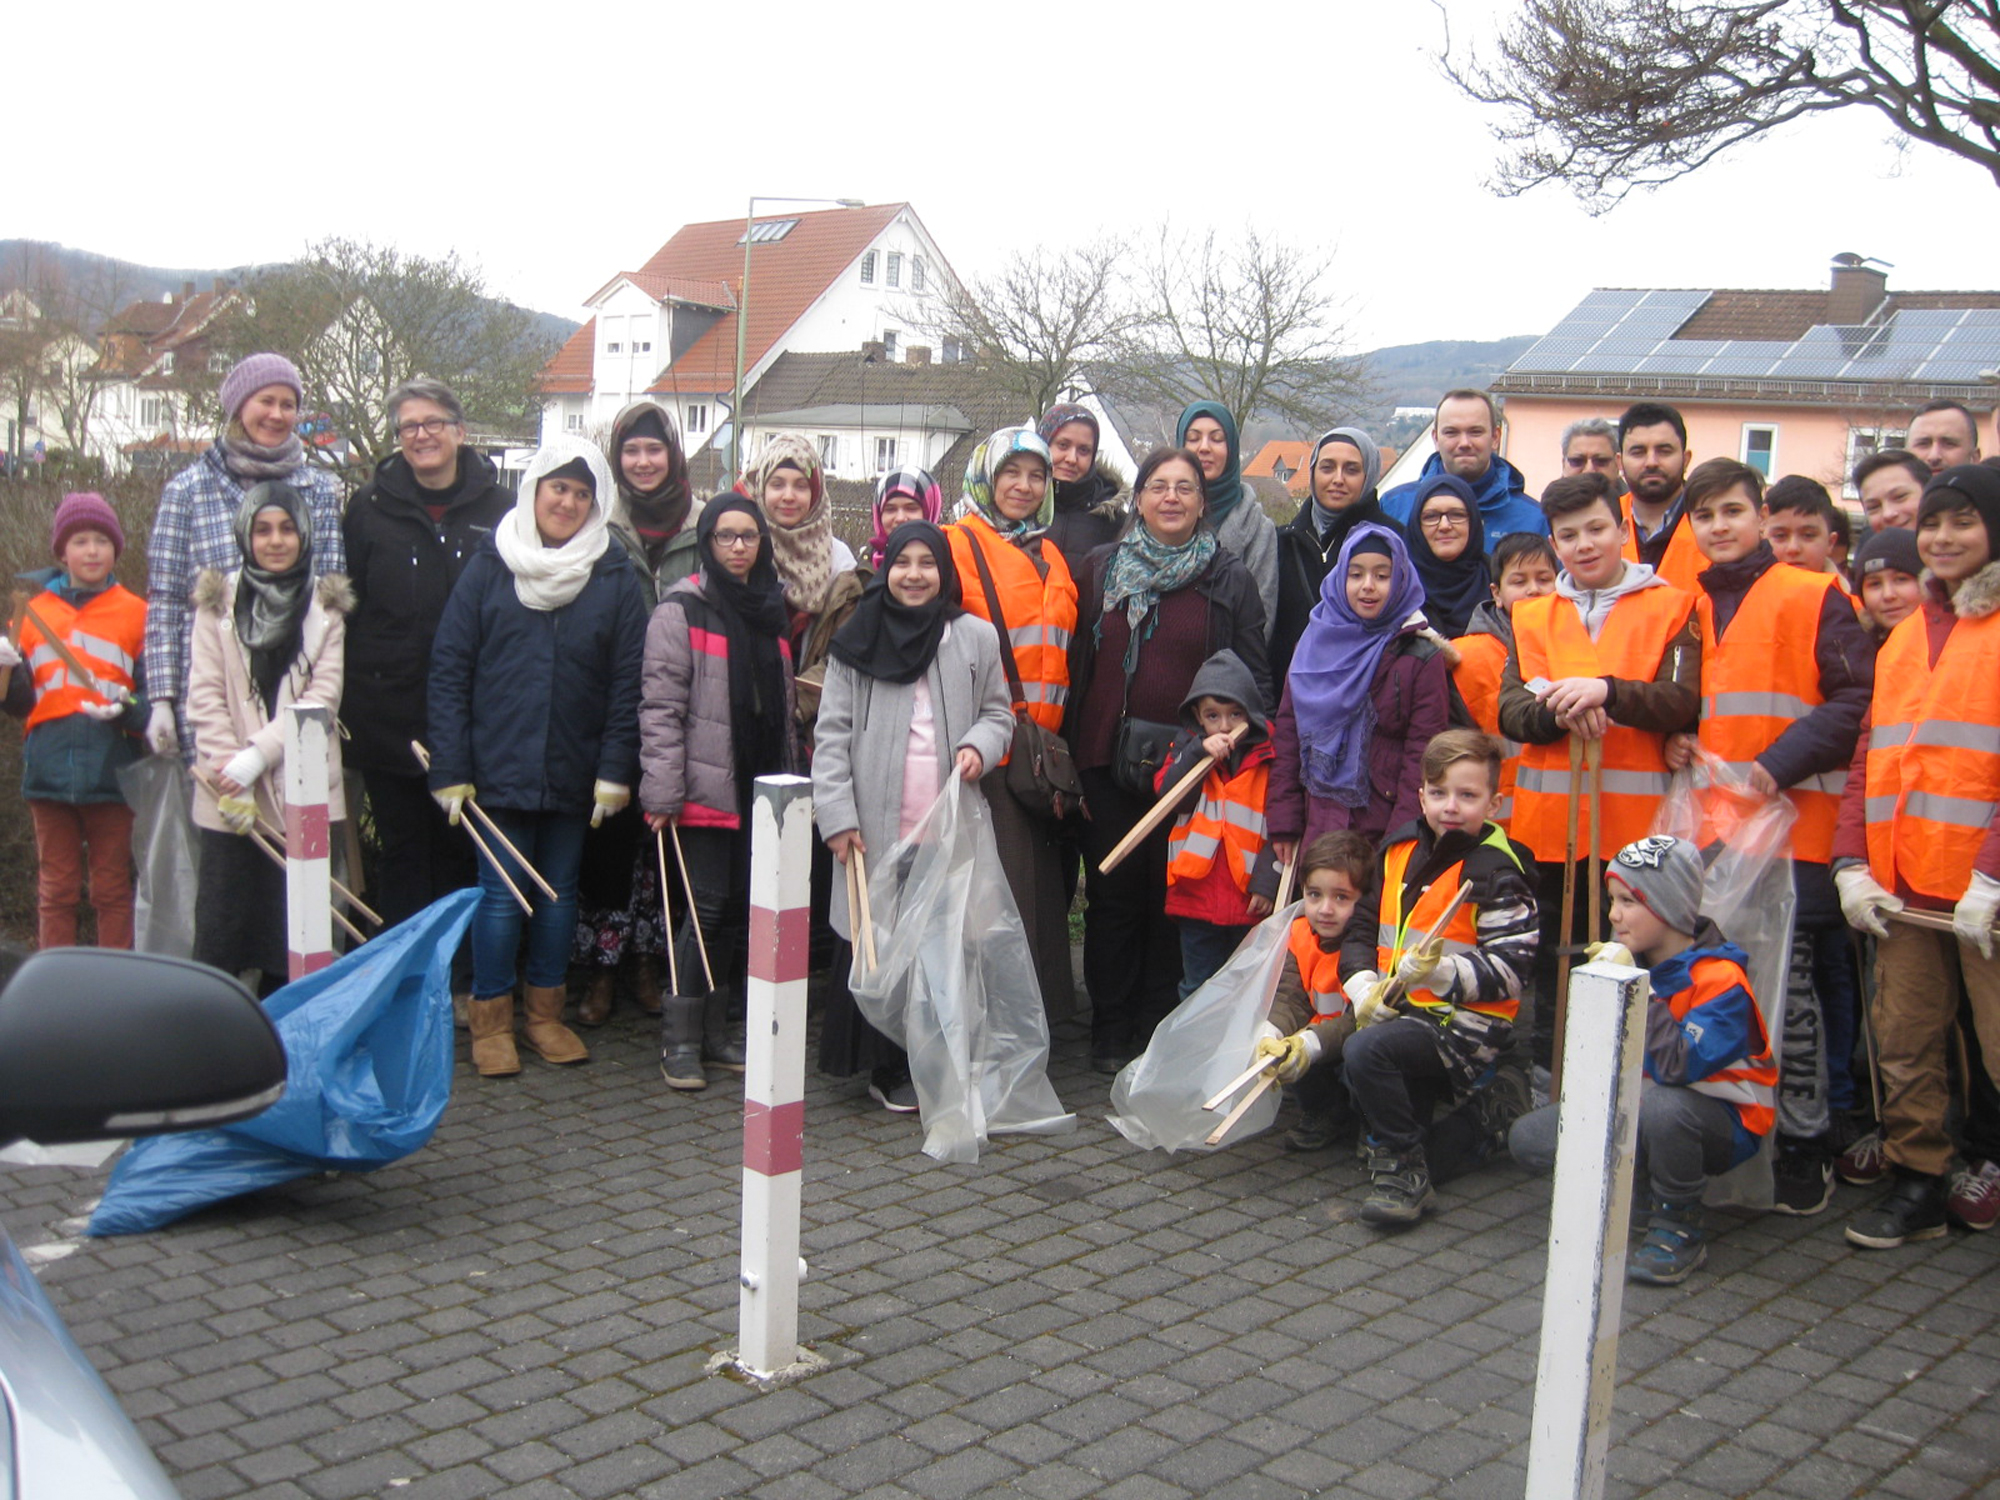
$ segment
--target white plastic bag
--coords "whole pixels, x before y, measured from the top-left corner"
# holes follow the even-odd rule
[[[1791,868],[1791,831],[1796,818],[1796,806],[1784,795],[1767,796],[1751,789],[1744,777],[1712,752],[1698,748],[1691,766],[1674,774],[1652,830],[1688,840],[1701,847],[1706,868],[1701,912],[1747,954],[1750,983],[1779,1065],[1796,901]],[[1766,1136],[1754,1156],[1711,1182],[1705,1199],[1709,1204],[1768,1209],[1772,1202],[1771,1160],[1775,1149],[1775,1132]]]
[[[116,772],[121,792],[134,814],[132,842],[137,871],[135,891],[135,949],[185,959],[193,954],[199,849],[191,814],[193,787],[191,775],[178,757],[148,755]]]
[[[910,836],[870,862],[868,889],[878,948],[878,966],[865,973],[865,947],[857,930],[850,990],[865,1017],[887,1036],[901,1041],[906,1051],[925,1129],[924,1153],[942,1161],[974,1162],[989,1135],[1010,1132],[1061,1132],[1075,1127],[1047,1079],[1048,1031],[1034,964],[999,858],[985,803],[978,791],[954,775]]]
[[[1260,923],[1219,970],[1157,1025],[1146,1051],[1120,1072],[1112,1087],[1110,1124],[1133,1143],[1147,1149],[1219,1149],[1269,1129],[1279,1112],[1279,1091],[1270,1087],[1238,1120],[1217,1147],[1207,1147],[1206,1139],[1241,1096],[1241,1090],[1219,1111],[1205,1111],[1201,1105],[1249,1066],[1288,953],[1289,930],[1303,903],[1296,902]]]

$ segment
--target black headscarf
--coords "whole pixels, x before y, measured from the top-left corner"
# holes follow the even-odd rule
[[[1463,635],[1476,607],[1492,598],[1490,572],[1484,549],[1483,524],[1478,502],[1470,485],[1457,476],[1441,472],[1422,480],[1404,530],[1409,552],[1425,590],[1424,614],[1432,628],[1447,638]],[[1437,557],[1419,521],[1426,502],[1442,492],[1454,495],[1464,503],[1468,517],[1469,534],[1464,552],[1448,562]]]
[[[265,480],[250,487],[240,506],[232,529],[243,560],[232,613],[238,639],[248,653],[250,675],[269,713],[275,713],[278,688],[300,648],[304,618],[311,601],[311,517],[304,498],[288,484]],[[301,541],[298,557],[289,569],[274,574],[255,564],[251,542],[254,519],[261,510],[276,508],[288,513]]]
[[[789,616],[772,554],[769,526],[760,508],[747,498],[730,492],[707,502],[696,525],[703,595],[721,616],[729,651],[731,724],[739,804],[749,805],[754,777],[785,769],[785,682],[789,670],[779,648],[789,629]],[[760,536],[756,561],[747,576],[738,580],[718,561],[711,541],[720,519],[730,515],[748,516]]]
[[[847,621],[833,634],[829,654],[854,670],[879,681],[901,684],[913,683],[927,672],[935,656],[947,622],[963,613],[961,588],[949,544],[938,526],[921,520],[899,524],[884,544],[881,562]],[[902,551],[913,543],[925,545],[937,560],[941,587],[929,602],[914,608],[898,603],[888,589],[890,567]]]

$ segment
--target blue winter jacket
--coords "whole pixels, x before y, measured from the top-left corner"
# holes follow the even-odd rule
[[[134,661],[136,693],[119,718],[101,723],[80,712],[46,720],[27,734],[22,751],[24,798],[76,805],[124,801],[116,773],[145,754],[142,736],[150,710],[145,694],[143,661]],[[78,590],[62,568],[46,568],[18,575],[38,592],[46,589],[78,608],[104,590]],[[32,674],[26,662],[12,671],[4,704],[7,713],[25,719],[36,701]]]
[[[1510,462],[1496,455],[1485,476],[1473,486],[1480,509],[1487,551],[1497,545],[1501,537],[1512,532],[1529,532],[1546,536],[1550,530],[1538,503],[1526,493],[1525,478]],[[1426,479],[1445,471],[1441,457],[1434,452],[1426,461],[1417,480],[1396,486],[1381,496],[1381,506],[1400,528],[1407,522],[1419,488]]]
[[[530,610],[517,596],[512,575],[489,537],[468,562],[446,605],[433,645],[428,703],[431,788],[472,783],[483,806],[521,812],[589,812],[595,780],[633,787],[638,773],[638,705],[647,614],[641,581],[622,548],[613,545],[598,559],[584,588],[571,603],[550,611]]]

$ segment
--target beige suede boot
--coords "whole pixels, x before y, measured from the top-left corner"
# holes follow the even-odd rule
[[[557,1065],[579,1063],[589,1059],[588,1047],[561,1020],[567,997],[566,986],[541,987],[530,985],[526,989],[526,1016],[523,1032],[528,1046],[546,1062]]]
[[[514,996],[511,992],[484,1000],[471,999],[467,1006],[472,1062],[479,1076],[494,1077],[516,1074],[521,1070],[513,1033]]]

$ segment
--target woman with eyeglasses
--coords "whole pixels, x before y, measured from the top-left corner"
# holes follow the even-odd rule
[[[1135,514],[1121,541],[1093,552],[1083,586],[1071,673],[1075,685],[1068,730],[1090,813],[1084,836],[1088,903],[1085,914],[1084,973],[1092,1004],[1092,1064],[1100,1072],[1115,1073],[1146,1047],[1154,1024],[1175,1004],[1182,974],[1179,932],[1165,910],[1168,825],[1164,823],[1107,876],[1098,869],[1105,856],[1155,803],[1149,757],[1164,753],[1195,675],[1214,652],[1233,649],[1248,668],[1267,704],[1272,696],[1267,668],[1264,603],[1248,570],[1206,524],[1207,494],[1202,463],[1190,450],[1162,448],[1147,456],[1135,481]]]
[[[1405,541],[1424,590],[1423,611],[1430,625],[1447,640],[1464,634],[1474,611],[1492,598],[1490,571],[1483,543],[1483,523],[1472,487],[1456,475],[1438,472],[1420,481],[1410,519],[1404,526]]]
[[[708,501],[697,524],[698,572],[667,589],[646,630],[640,721],[641,803],[652,830],[674,826],[687,866],[689,902],[676,912],[675,955],[682,992],[662,998],[661,1070],[668,1087],[689,1092],[708,1086],[704,1063],[739,1074],[744,1067],[742,980],[747,963],[750,819],[756,777],[798,771],[803,763],[795,721],[789,613],[764,510],[745,496],[730,493]],[[717,988],[702,994],[702,961],[694,923],[698,920]]]

